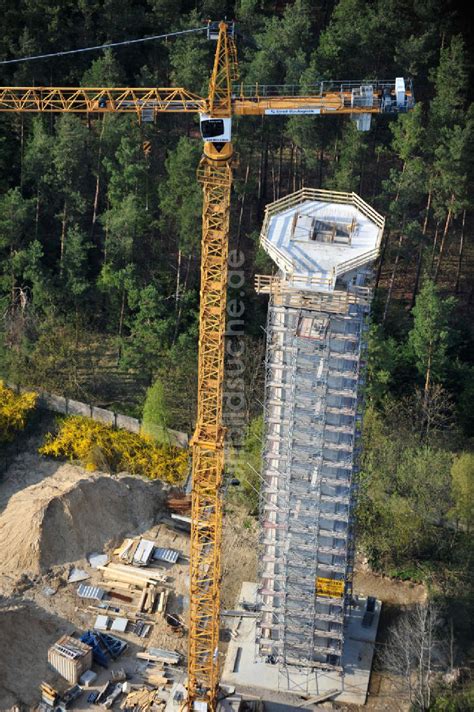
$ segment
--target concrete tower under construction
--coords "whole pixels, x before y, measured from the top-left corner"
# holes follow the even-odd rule
[[[257,275],[257,292],[269,295],[267,334],[261,514],[261,543],[258,597],[257,649],[260,659],[290,670],[342,669],[346,618],[351,607],[354,552],[353,510],[356,496],[359,461],[367,323],[371,299],[371,267],[378,254],[385,220],[356,194],[304,189],[267,206],[260,243],[279,269],[275,276]]]

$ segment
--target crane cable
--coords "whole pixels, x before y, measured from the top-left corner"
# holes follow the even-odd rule
[[[198,28],[179,31],[142,38],[105,44],[89,47],[38,55],[30,56],[8,60],[1,60],[0,65],[4,65],[35,60],[55,57],[106,49],[109,48],[129,45],[151,41],[153,40],[164,39],[181,35],[201,32],[208,29],[208,25]]]

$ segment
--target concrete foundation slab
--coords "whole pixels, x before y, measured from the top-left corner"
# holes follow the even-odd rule
[[[256,627],[257,613],[254,618],[249,618],[246,610],[246,617],[235,617],[230,625],[232,633],[222,674],[222,682],[235,687],[237,692],[255,694],[265,700],[267,695],[274,703],[278,698],[279,693],[282,697],[282,703],[286,706],[292,706],[290,700],[294,697],[294,707],[301,706],[301,696],[315,698],[315,701],[331,700],[339,702],[362,705],[366,702],[381,606],[381,602],[376,600],[373,618],[368,628],[362,624],[366,610],[367,597],[356,597],[348,618],[342,662],[342,672],[328,670],[278,666],[267,663],[257,656],[256,637]],[[243,582],[238,609],[242,609],[242,602],[256,601],[257,593],[257,584],[250,582]]]

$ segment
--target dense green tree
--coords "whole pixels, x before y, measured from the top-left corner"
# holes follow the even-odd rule
[[[123,70],[119,64],[111,49],[106,49],[101,57],[93,60],[91,65],[85,72],[82,78],[81,84],[85,87],[114,87],[127,85],[126,84]]]
[[[396,370],[401,358],[401,350],[394,337],[386,337],[379,325],[372,323],[369,331],[368,354],[369,354],[367,367],[368,375],[368,382],[366,391],[369,398],[373,403],[380,404],[389,393],[391,387],[394,383]]]
[[[199,33],[186,36],[177,40],[169,49],[170,73],[171,85],[185,88],[202,96],[207,96],[211,64],[210,48],[204,34]],[[202,23],[197,12],[193,12],[185,20],[183,29],[199,27]]]
[[[72,225],[67,231],[64,251],[63,264],[63,274],[65,296],[69,297],[77,313],[79,308],[80,301],[84,296],[90,285],[88,277],[88,251],[91,246],[86,237],[77,225]]]
[[[201,219],[202,191],[196,180],[196,170],[201,153],[200,146],[186,137],[181,137],[175,149],[169,152],[165,162],[166,172],[166,178],[159,184],[159,205],[161,213],[161,225],[163,230],[168,233],[183,254],[188,255],[197,252],[199,244],[201,231]]]
[[[42,116],[34,116],[32,124],[32,130],[26,142],[23,158],[23,177],[25,186],[30,189],[35,199],[35,237],[39,236],[40,221],[44,213],[50,211],[55,202],[53,187],[54,173],[50,158],[53,149],[54,139],[46,129],[44,120]]]
[[[259,501],[261,461],[263,430],[263,416],[257,416],[249,424],[242,448],[238,453],[234,468],[234,472],[236,477],[240,482],[241,493],[244,500],[251,510],[255,512],[258,508]]]
[[[138,369],[147,376],[150,384],[157,371],[163,354],[170,347],[174,326],[174,321],[166,300],[154,285],[150,284],[142,289],[136,289],[129,293],[129,303],[134,313],[129,319],[130,336],[124,345],[123,360],[124,365]]]
[[[432,446],[421,447],[407,428],[403,428],[399,415],[398,423],[390,427],[379,413],[370,407],[365,414],[364,435],[365,445],[360,482],[359,517],[359,526],[361,541],[372,563],[379,567],[398,567],[413,561],[421,561],[435,557],[439,547],[437,525],[447,514],[450,504],[450,474],[451,454]]]
[[[195,426],[197,391],[197,325],[193,324],[176,338],[175,342],[163,356],[158,364],[157,377],[163,385],[164,397],[169,427],[192,434]]]
[[[428,397],[429,391],[432,384],[441,381],[446,371],[450,340],[449,317],[455,304],[453,298],[442,299],[439,295],[433,282],[428,279],[422,287],[413,310],[414,322],[409,335],[409,345],[412,350],[415,365],[419,374],[423,378],[425,396]]]
[[[311,13],[311,4],[305,0],[296,0],[293,4],[286,7],[281,18],[274,16],[266,20],[263,31],[257,34],[256,39],[258,47],[247,67],[245,74],[245,81],[249,83],[272,84],[298,84],[307,65],[307,52],[310,46]]]
[[[470,532],[474,526],[474,455],[471,453],[461,453],[454,461],[451,468],[452,484],[452,488],[454,503],[452,514]]]
[[[466,66],[466,56],[463,38],[458,35],[452,37],[449,43],[441,49],[439,63],[433,75],[435,95],[430,105],[430,129],[435,135],[443,128],[452,126],[458,123],[462,118],[465,107],[468,74]]]
[[[0,255],[2,255],[2,272],[0,276],[0,287],[2,291],[10,293],[10,302],[15,303],[18,296],[18,290],[24,286],[22,282],[22,273],[19,269],[18,256],[29,244],[33,209],[31,200],[23,198],[18,187],[10,190],[0,198]]]
[[[359,131],[354,123],[351,121],[346,123],[344,127],[341,141],[338,148],[338,155],[333,167],[334,168],[332,177],[327,179],[325,187],[336,190],[361,192],[361,177],[363,169],[363,163],[366,150],[366,140],[363,132]]]
[[[169,442],[169,437],[167,432],[168,424],[168,417],[164,386],[161,380],[157,379],[147,391],[145,401],[143,408],[142,425],[142,431],[160,442]]]
[[[81,218],[86,206],[86,199],[88,184],[88,162],[87,157],[88,131],[79,118],[71,114],[64,114],[58,121],[57,139],[53,145],[53,155],[54,177],[56,188],[61,196],[61,204],[60,211],[57,216],[61,225],[60,229],[59,252],[60,270],[62,270],[65,251],[65,243],[68,227]]]

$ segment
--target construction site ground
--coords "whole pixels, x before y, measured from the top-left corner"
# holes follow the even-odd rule
[[[104,585],[100,571],[90,566],[86,555],[96,552],[110,554],[128,536],[138,535],[156,541],[158,545],[180,551],[180,558],[174,566],[160,561],[160,572],[167,573],[169,593],[166,611],[186,618],[189,605],[189,534],[172,528],[165,502],[167,486],[125,474],[91,473],[75,464],[56,461],[41,457],[37,452],[50,421],[34,430],[10,455],[9,467],[0,475],[0,637],[0,711],[8,710],[17,704],[26,710],[34,709],[40,698],[39,685],[43,680],[63,690],[69,686],[47,663],[47,649],[63,635],[92,629],[98,611],[88,607],[99,602],[77,596],[78,583],[67,583],[73,567],[88,573],[87,585]],[[243,580],[255,574],[256,525],[238,505],[233,505],[224,520],[224,571],[222,597],[224,607],[231,607]],[[184,674],[187,639],[172,632],[162,616],[154,615],[155,623],[149,636],[143,639],[132,633],[118,634],[128,645],[128,650],[105,671],[93,665],[99,676],[93,690],[106,682],[114,668],[124,668],[134,682],[138,682],[137,672],[144,666],[136,657],[137,652],[150,646],[179,651],[183,656],[183,664],[174,677],[179,680]],[[72,709],[98,709],[87,704],[85,693]],[[225,631],[222,643],[226,646]]]
[[[78,583],[67,583],[72,567],[85,570],[90,577],[84,582],[90,585],[103,584],[100,572],[89,565],[87,555],[97,552],[110,554],[127,536],[140,535],[153,540],[160,546],[178,550],[182,553],[176,565],[163,564],[170,590],[166,611],[186,617],[189,604],[189,535],[172,528],[165,503],[167,491],[162,483],[148,481],[125,474],[90,473],[75,464],[55,461],[41,457],[37,451],[44,433],[42,427],[24,440],[0,479],[0,640],[0,712],[19,704],[23,710],[34,709],[39,701],[39,686],[42,680],[65,689],[68,685],[47,664],[47,649],[63,635],[92,629],[98,611],[87,608],[97,602],[77,596]],[[224,609],[235,607],[243,581],[256,580],[258,524],[239,503],[227,503],[224,523],[222,604]],[[130,632],[118,635],[128,643],[128,650],[106,671],[94,666],[99,675],[96,687],[105,682],[114,668],[123,668],[138,683],[141,664],[135,653],[150,646],[174,650],[183,654],[183,665],[173,678],[180,680],[185,672],[186,638],[173,633],[162,616],[155,615],[150,637],[143,639]],[[423,599],[425,594],[423,587],[379,577],[367,570],[360,570],[355,579],[355,592],[378,596],[384,603],[379,637],[384,635],[384,618],[391,619],[390,611]],[[369,693],[369,710],[395,709],[389,706],[390,680],[376,672],[373,696]],[[222,636],[223,655],[229,640],[231,619],[224,618]],[[85,693],[72,709],[98,709],[87,704]]]

